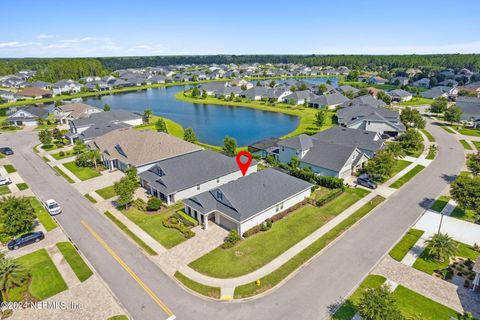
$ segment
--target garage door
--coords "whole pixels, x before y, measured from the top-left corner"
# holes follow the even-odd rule
[[[220,225],[228,230],[232,230],[232,229],[236,230],[237,228],[237,224],[234,222],[226,218],[221,215],[220,216],[219,223]]]

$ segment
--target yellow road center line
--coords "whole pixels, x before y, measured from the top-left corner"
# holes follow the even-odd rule
[[[161,308],[170,318],[174,317],[173,313],[158,297],[136,274],[116,253],[93,229],[90,225],[88,225],[83,219],[81,222],[83,225],[94,237],[110,254],[125,270],[142,288]]]

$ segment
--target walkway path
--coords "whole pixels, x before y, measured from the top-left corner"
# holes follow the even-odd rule
[[[210,222],[208,227],[205,231],[200,225],[192,229],[196,234],[194,238],[187,240],[165,252],[160,255],[157,260],[162,269],[172,276],[176,271],[182,267],[206,254],[221,245],[229,232],[213,222]]]
[[[462,313],[465,309],[471,311],[477,318],[480,314],[480,295],[475,294],[469,289],[464,288],[438,278],[432,276],[396,261],[387,255],[374,269],[372,273],[384,276],[384,277],[442,304]]]
[[[420,256],[428,245],[427,240],[430,238],[431,234],[425,232],[414,245],[412,248],[406,255],[402,260],[401,263],[411,267]]]
[[[52,245],[48,247],[47,246],[46,250],[53,262],[57,268],[68,287],[71,288],[81,283],[78,278],[56,245]]]

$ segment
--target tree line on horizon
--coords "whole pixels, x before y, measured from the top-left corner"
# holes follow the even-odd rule
[[[445,68],[459,69],[467,68],[473,71],[480,71],[480,54],[432,54],[428,55],[208,55],[186,56],[149,56],[127,57],[77,58],[36,58],[0,59],[0,76],[4,75],[13,74],[21,70],[37,70],[36,80],[55,81],[62,79],[72,79],[77,80],[82,77],[93,75],[105,75],[115,70],[129,68],[137,68],[184,64],[245,64],[258,63],[263,64],[270,63],[274,64],[287,63],[303,64],[309,66],[330,66],[334,67],[345,66],[353,70],[365,70],[378,71],[402,68],[424,68],[434,70]]]

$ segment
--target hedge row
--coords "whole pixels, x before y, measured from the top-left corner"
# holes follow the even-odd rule
[[[309,170],[301,169],[290,169],[290,175],[309,182],[331,189],[340,189],[344,191],[345,187],[343,179],[334,177],[325,176],[321,176]]]

